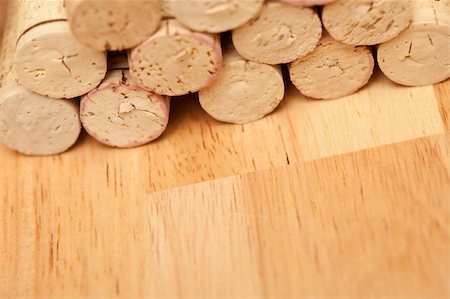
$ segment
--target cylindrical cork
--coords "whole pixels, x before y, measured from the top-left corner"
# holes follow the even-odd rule
[[[355,46],[344,44],[335,40],[326,33],[314,51],[307,55],[293,62],[289,66],[289,71],[292,82],[302,94],[311,98],[318,99],[333,99],[349,95],[355,92],[366,85],[373,73],[374,65],[374,59],[370,47],[366,46]]]
[[[307,6],[324,5],[332,2],[336,0],[277,0],[280,2],[292,5],[299,6]]]
[[[322,26],[318,14],[312,8],[304,7],[298,7],[278,2],[268,2],[264,6],[259,16],[252,20],[248,23],[232,31],[233,43],[240,55],[251,61],[275,65],[276,64],[288,63],[311,52],[315,47],[320,39],[322,32]]]
[[[109,70],[105,79],[100,86],[82,98],[80,112],[82,124],[88,133],[97,140],[105,145],[122,148],[127,148],[139,146],[150,142],[158,138],[164,131],[168,125],[170,106],[170,98],[165,96],[157,95],[138,86],[130,76],[125,56],[115,56],[115,62],[111,62]]]
[[[199,96],[200,104],[207,113],[217,120],[230,123],[241,124],[251,122],[262,118],[276,109],[284,97],[285,88],[282,74],[280,66],[273,66],[249,61],[238,54],[232,45],[230,45],[224,52],[224,62],[223,67],[219,75],[213,84],[199,92]]]
[[[57,100],[36,94],[21,86],[17,82],[12,61],[18,29],[17,10],[16,2],[10,1],[8,8],[8,16],[5,34],[0,54],[0,59],[2,63],[0,75],[0,140],[8,147],[23,154],[32,155],[50,155],[64,152],[76,142],[81,130],[81,126],[78,114],[79,107],[76,101],[70,100]]]
[[[396,38],[379,46],[378,51],[378,64],[385,75],[393,81],[400,84],[408,86],[418,86],[435,84],[450,78],[450,1],[445,0],[443,1],[415,1],[413,8],[413,18],[410,26]]]
[[[133,48],[147,39],[155,32],[160,24],[162,15],[159,0],[105,0],[101,1],[93,0],[65,0],[70,25],[74,34],[81,42],[90,47],[100,51],[109,50],[115,51]]]
[[[322,12],[322,21],[324,26],[333,38],[344,43],[354,45],[374,45],[388,41],[394,38],[408,26],[411,19],[411,7],[410,0],[337,0],[324,6]]]
[[[222,57],[220,39],[216,34],[200,33],[192,31],[173,19],[169,19],[163,21],[159,30],[145,42],[131,51],[129,55],[129,63],[131,75],[140,85],[157,94],[172,96],[177,96],[195,92],[210,85],[220,70],[222,65]]]
[[[169,5],[169,1],[171,0],[160,0],[160,2],[162,14],[163,19],[174,18],[174,14],[171,10],[171,6]]]
[[[67,15],[65,11],[64,4],[64,0],[8,0],[17,2],[19,19],[18,24],[17,39],[26,32],[32,28],[41,24],[56,21],[62,21],[67,20]]]
[[[204,32],[218,33],[228,31],[236,28],[244,24],[257,15],[262,7],[264,0],[229,0],[225,1],[221,0],[182,0],[164,0],[164,8],[181,23],[186,26],[194,30]]]
[[[77,40],[72,33],[66,20],[66,15],[62,0],[10,0],[17,1],[19,19],[16,50],[14,61],[17,77],[22,85],[39,94],[55,98],[72,98],[80,96],[95,88],[104,78],[106,71],[106,53],[91,49]]]

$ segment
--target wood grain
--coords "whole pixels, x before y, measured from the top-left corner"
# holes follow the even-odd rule
[[[0,0],[0,41],[2,40],[4,25],[5,25],[6,13],[6,0]]]
[[[299,94],[292,86],[288,87],[287,96],[280,108],[262,121],[244,125],[232,125],[220,123],[209,117],[201,110],[196,97],[185,97],[172,101],[172,111],[170,124],[163,137],[156,142],[138,149],[124,150],[109,148],[93,141],[84,136],[77,146],[69,152],[57,158],[20,158],[26,161],[39,161],[48,165],[54,161],[62,161],[54,163],[55,171],[62,165],[69,163],[81,164],[82,169],[90,170],[90,175],[119,172],[136,175],[149,192],[235,175],[289,165],[326,157],[427,136],[443,134],[443,124],[433,87],[408,88],[395,85],[378,73],[370,85],[356,94],[337,101],[321,101],[309,100]],[[7,158],[14,159],[17,155],[3,149]]]
[[[214,298],[221,297],[254,298],[448,298],[450,294],[450,218],[450,188],[449,81],[434,87],[408,89],[391,84],[380,76],[373,83],[354,97],[332,102],[308,101],[292,90],[283,106],[267,119],[247,126],[221,125],[206,116],[191,97],[174,102],[173,122],[164,138],[154,144],[131,150],[108,149],[85,137],[74,149],[60,156],[41,158],[22,157],[0,146],[0,159],[3,170],[0,177],[0,298]]]

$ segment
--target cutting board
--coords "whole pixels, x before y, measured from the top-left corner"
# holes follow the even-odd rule
[[[316,101],[304,98],[290,85],[282,106],[265,119],[248,125],[231,125],[219,123],[203,113],[194,95],[173,100],[170,126],[161,139],[154,143],[136,149],[120,150],[105,147],[84,135],[75,147],[62,155],[51,157],[24,157],[0,146],[0,298],[318,298],[445,298],[449,296],[450,262],[449,218],[450,206],[450,82],[428,87],[410,88],[395,85],[377,73],[369,85],[356,94],[336,101]]]

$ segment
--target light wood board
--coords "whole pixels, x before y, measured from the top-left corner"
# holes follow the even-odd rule
[[[266,119],[249,125],[235,126],[218,123],[204,114],[193,96],[174,101],[171,124],[165,135],[157,142],[137,149],[121,150],[107,148],[84,136],[76,147],[61,156],[40,158],[22,157],[0,146],[0,270],[0,298],[438,298],[448,298],[450,294],[450,137],[449,132],[450,82],[431,87],[409,88],[397,86],[378,74],[369,86],[353,96],[336,101],[308,101],[291,87],[283,105]]]

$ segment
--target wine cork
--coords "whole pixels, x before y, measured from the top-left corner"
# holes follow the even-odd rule
[[[411,5],[409,0],[337,0],[324,6],[322,12],[322,21],[324,26],[333,38],[347,44],[356,45],[374,45],[391,40],[407,28],[411,19]]]
[[[307,7],[297,7],[277,2],[268,2],[264,6],[259,16],[252,20],[248,23],[232,31],[233,43],[240,55],[251,61],[275,65],[276,64],[288,63],[311,52],[315,47],[320,39],[322,32],[322,27],[320,19],[315,10]]]
[[[15,74],[12,60],[18,31],[18,18],[16,2],[10,1],[8,8],[8,16],[6,28],[0,54],[0,59],[2,63],[0,75],[0,141],[13,150],[26,155],[51,155],[61,153],[70,148],[77,140],[81,130],[81,126],[78,113],[79,108],[76,101],[70,100],[57,100],[34,93],[19,85]]]
[[[450,78],[450,1],[446,0],[444,1],[415,1],[413,8],[413,18],[410,26],[396,38],[379,46],[377,55],[378,57],[378,63],[383,73],[394,82],[408,86],[418,86],[434,84]]]
[[[116,56],[110,64],[110,68],[106,77],[99,87],[83,97],[81,101],[80,115],[83,126],[88,133],[97,140],[105,145],[122,148],[127,148],[139,146],[150,142],[158,138],[164,131],[168,125],[170,105],[170,98],[165,96],[157,95],[138,86],[130,76],[125,56]]]
[[[222,57],[220,39],[216,34],[200,33],[192,31],[173,19],[169,19],[163,21],[159,30],[145,42],[131,51],[129,55],[129,61],[130,71],[135,81],[147,89],[157,94],[172,96],[177,96],[195,92],[210,85],[216,77],[222,66]]]
[[[62,0],[12,0],[17,2],[18,7],[19,23],[18,37],[14,61],[17,77],[22,85],[39,94],[55,98],[72,98],[80,96],[95,88],[104,78],[106,71],[106,53],[94,50],[84,45],[77,40],[72,33],[67,22]]]
[[[213,84],[199,92],[199,97],[200,103],[204,110],[211,116],[217,120],[230,123],[241,124],[251,122],[262,118],[276,109],[282,100],[284,96],[285,87],[284,86],[283,77],[280,66],[273,66],[249,61],[239,55],[231,44],[224,53],[224,62],[223,67],[219,75]]]
[[[160,0],[161,9],[162,13],[162,18],[164,19],[173,18],[175,17],[173,12],[171,11],[171,7],[169,4],[168,0]]]
[[[218,33],[228,31],[236,28],[244,24],[257,15],[262,7],[264,0],[229,0],[225,1],[221,0],[164,0],[164,9],[177,19],[182,24],[194,30],[203,32]]]
[[[155,32],[160,24],[162,14],[159,0],[105,0],[101,1],[93,0],[66,0],[66,5],[68,17],[73,33],[81,42],[90,47],[97,50],[102,51],[108,50],[115,51],[133,48],[147,39]]]
[[[336,0],[277,0],[280,2],[292,5],[299,6],[307,6],[324,5],[332,2]]]
[[[8,0],[17,2],[18,14],[20,16],[18,22],[18,34],[17,39],[18,39],[29,30],[34,27],[38,26],[38,25],[55,21],[63,21],[67,20],[67,16],[64,5],[64,1],[60,0]]]
[[[330,35],[325,34],[313,52],[293,62],[289,66],[289,73],[293,83],[301,93],[308,97],[316,99],[333,99],[349,95],[355,92],[366,85],[373,73],[374,65],[374,59],[370,47],[366,46],[356,46],[344,44],[335,40]]]

